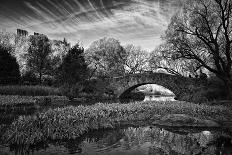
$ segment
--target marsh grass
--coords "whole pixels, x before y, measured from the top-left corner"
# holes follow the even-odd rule
[[[8,86],[0,86],[0,95],[12,95],[29,96],[42,96],[57,95],[61,95],[60,89],[51,87],[43,86],[32,86],[16,85],[10,85]]]
[[[36,108],[46,106],[50,106],[67,105],[68,103],[68,99],[64,96],[27,96],[9,95],[0,95],[0,110],[9,111],[17,109],[20,110],[20,109],[29,110],[28,108]]]
[[[92,130],[104,129],[109,128],[114,128],[122,124],[134,122],[139,121],[144,121],[151,120],[155,118],[169,114],[186,114],[200,118],[215,119],[213,120],[224,121],[230,119],[232,116],[230,110],[232,110],[222,106],[217,106],[201,105],[184,102],[175,101],[177,102],[140,102],[125,104],[114,103],[112,104],[107,104],[99,103],[94,105],[88,106],[70,106],[62,108],[51,109],[45,112],[40,113],[33,116],[22,116],[12,123],[8,129],[3,136],[4,142],[10,144],[15,144],[19,145],[24,144],[30,145],[49,140],[72,139],[78,138],[85,133]]]
[[[4,106],[8,107],[19,106],[27,106],[35,104],[36,100],[34,97],[28,96],[21,96],[15,95],[17,96],[9,95],[0,95],[0,107],[4,107]]]

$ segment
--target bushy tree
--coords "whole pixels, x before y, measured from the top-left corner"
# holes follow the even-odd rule
[[[4,47],[0,45],[0,84],[14,84],[18,83],[20,79],[20,75],[19,66],[17,62],[15,57],[10,54],[11,49],[8,49],[8,47]]]
[[[56,64],[56,66],[62,65],[61,64],[65,56],[68,52],[70,49],[70,45],[65,38],[64,38],[63,42],[62,40],[53,40],[51,41],[52,57],[56,59],[57,63]]]
[[[199,62],[203,67],[207,69],[218,77],[223,80],[228,91],[228,92],[232,92],[230,87],[232,84],[231,72],[232,62],[232,0],[187,0],[184,4],[183,9],[176,14],[172,19],[165,36],[166,40],[171,45],[171,49],[175,58],[182,58],[192,60]]]
[[[125,56],[126,54],[124,48],[121,46],[119,41],[113,38],[103,38],[92,43],[89,48],[85,53],[88,64],[91,69],[95,71],[97,77],[98,76],[112,77],[117,76],[124,75],[125,71],[124,66],[125,60]]]
[[[69,96],[71,100],[73,97],[77,96],[83,87],[83,83],[86,79],[88,75],[88,70],[87,65],[85,61],[84,54],[84,48],[79,46],[77,43],[76,45],[72,47],[64,58],[63,62],[60,67],[60,74],[61,83],[63,83],[63,92],[68,96]]]
[[[50,59],[51,49],[50,42],[46,35],[31,35],[29,39],[30,46],[29,47],[28,52],[26,55],[27,65],[29,69],[38,75],[39,75],[39,80],[40,84],[42,83],[42,79],[44,75],[48,73],[50,67],[51,57]]]
[[[81,81],[85,80],[87,76],[87,65],[85,61],[84,54],[84,48],[79,46],[79,44],[77,44],[71,48],[68,52],[66,56],[65,56],[62,64],[61,65],[61,73],[62,79],[65,83],[74,84]]]
[[[49,72],[52,78],[57,82],[58,82],[59,78],[59,68],[61,64],[62,64],[65,57],[70,49],[71,48],[69,43],[68,43],[66,39],[62,40],[64,41],[60,40],[52,40],[51,43],[51,48],[52,52],[51,57],[51,65],[50,65],[51,67],[50,72]]]

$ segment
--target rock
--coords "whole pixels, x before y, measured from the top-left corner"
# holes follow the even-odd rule
[[[198,118],[183,114],[170,114],[161,118],[160,120],[153,122],[153,125],[169,126],[172,127],[213,127],[211,128],[215,127],[216,128],[221,126],[216,122],[211,120],[203,120]]]

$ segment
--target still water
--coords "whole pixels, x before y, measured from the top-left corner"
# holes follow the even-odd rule
[[[175,101],[174,97],[175,99],[175,96],[169,96],[155,95],[145,95],[143,102],[144,101]]]
[[[119,129],[102,131],[98,131],[92,132],[78,139],[70,141],[48,142],[40,146],[35,147],[28,149],[17,147],[0,147],[0,155],[18,155],[22,154],[35,155],[66,155],[70,154],[79,155],[146,155],[232,155],[232,148],[225,143],[232,140],[228,137],[225,137],[225,134],[221,131],[209,131],[205,130],[199,131],[178,132],[173,130],[160,128],[153,126],[147,126],[145,127],[130,127]]]

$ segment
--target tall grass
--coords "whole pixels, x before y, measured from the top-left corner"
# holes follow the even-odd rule
[[[231,119],[232,115],[230,111],[231,109],[221,106],[216,106],[200,105],[176,101],[178,102],[147,102],[123,104],[116,103],[110,104],[106,104],[100,103],[90,106],[81,106],[75,107],[71,106],[62,108],[51,109],[45,112],[37,114],[34,116],[21,116],[18,120],[14,121],[8,129],[3,136],[4,141],[9,144],[34,144],[48,140],[70,139],[74,139],[93,129],[113,128],[123,123],[128,122],[152,120],[152,119],[169,114],[186,114],[197,117],[202,118],[222,120],[227,120]]]
[[[28,96],[10,95],[0,95],[0,109],[10,110],[12,107],[12,109],[19,108],[33,107],[38,106],[49,106],[53,104],[53,105],[57,105],[66,104],[68,103],[68,99],[64,96]]]
[[[33,97],[27,96],[15,96],[9,95],[11,96],[5,95],[0,95],[0,107],[5,106],[9,107],[12,106],[12,107],[14,106],[25,105],[23,106],[30,105],[31,105],[35,103],[36,101],[37,100]]]
[[[13,86],[9,85],[11,86],[0,86],[0,95],[12,95],[29,96],[40,96],[57,95],[61,95],[60,89],[51,87],[43,86],[31,86],[11,85]]]

